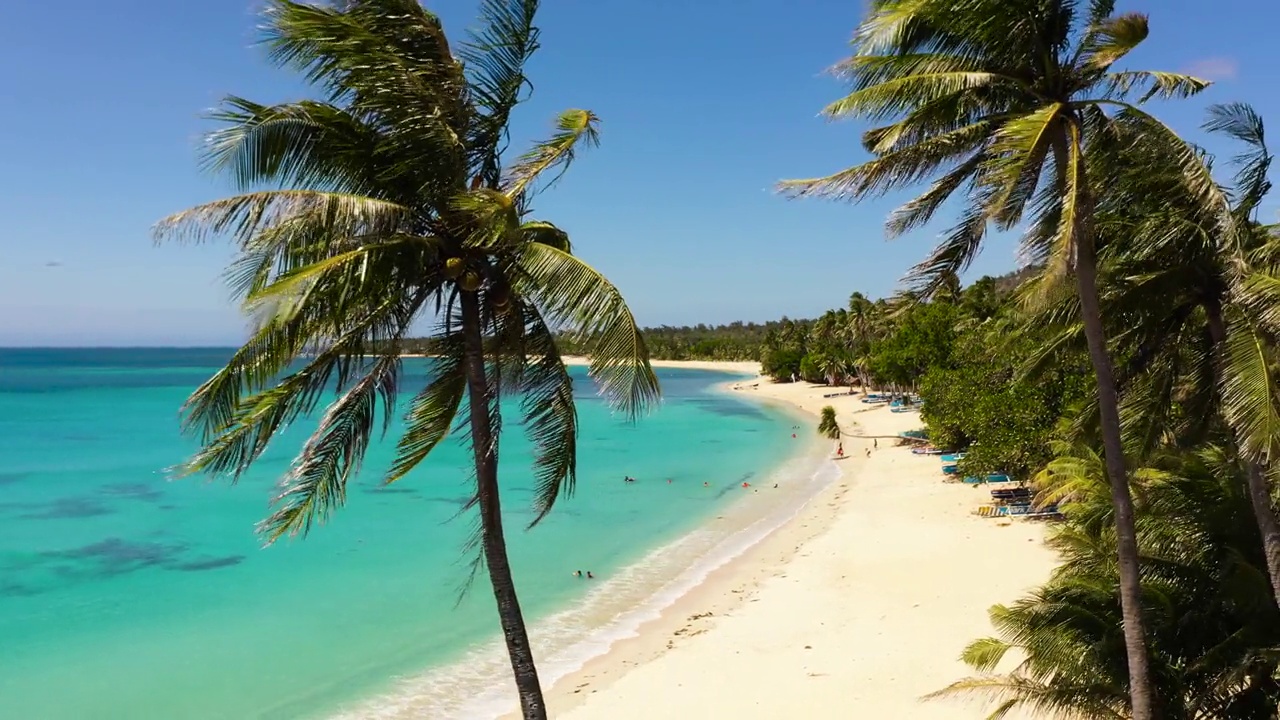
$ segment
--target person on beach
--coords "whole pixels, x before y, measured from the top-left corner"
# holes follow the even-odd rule
[[[872,452],[871,448],[866,448],[866,456],[868,459],[871,455],[871,451]]]
[[[873,447],[878,450],[878,439],[873,438]]]
[[[844,456],[844,452],[842,442],[838,443],[837,453],[837,457],[842,457]]]

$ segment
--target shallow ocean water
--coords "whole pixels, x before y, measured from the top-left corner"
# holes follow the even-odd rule
[[[252,530],[309,427],[290,428],[238,485],[195,478],[169,482],[165,472],[195,447],[178,433],[177,410],[188,393],[229,355],[223,349],[0,350],[0,717],[65,718],[316,718],[386,698],[392,709],[410,692],[418,706],[459,683],[429,671],[446,667],[468,671],[476,688],[490,680],[493,652],[497,623],[486,577],[463,594],[470,559],[463,547],[474,518],[460,513],[468,497],[469,453],[460,443],[447,442],[412,475],[388,489],[378,486],[399,428],[370,450],[362,478],[348,491],[348,506],[307,538],[263,548]],[[578,492],[530,532],[531,455],[511,408],[501,448],[501,483],[513,566],[524,609],[540,634],[581,638],[584,628],[618,622],[620,606],[588,602],[610,582],[628,582],[636,598],[664,587],[722,539],[699,530],[741,496],[742,487],[796,452],[791,416],[710,390],[725,374],[660,369],[666,400],[658,411],[634,425],[615,418],[595,395],[583,369],[576,369],[580,423]],[[423,382],[428,360],[406,360],[408,383]],[[660,546],[672,561],[659,568],[646,560]],[[573,578],[577,569],[594,571],[597,583]]]

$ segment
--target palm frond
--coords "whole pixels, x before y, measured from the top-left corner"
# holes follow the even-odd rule
[[[576,481],[576,457],[578,426],[573,394],[573,380],[559,353],[555,337],[534,306],[528,305],[521,307],[525,318],[526,364],[520,386],[523,395],[522,406],[527,434],[533,445],[535,458],[534,473],[536,481],[534,507],[535,515],[528,527],[533,527],[545,518],[561,495],[573,495]]]
[[[980,151],[994,125],[992,121],[981,121],[882,155],[865,163],[822,178],[782,181],[777,188],[787,197],[825,197],[835,199],[861,200],[865,197],[878,195],[926,178],[943,166],[964,156]]]
[[[529,243],[523,246],[516,263],[518,272],[511,282],[518,294],[533,303],[553,326],[565,328],[582,340],[589,349],[590,373],[611,405],[633,419],[659,398],[659,383],[650,365],[647,346],[631,312],[620,292],[604,276],[581,260],[557,248],[539,243]]]
[[[402,293],[402,288],[388,284],[372,286],[377,291],[351,295],[342,306],[334,298],[347,293],[341,283],[312,293],[291,312],[270,316],[226,366],[192,393],[182,410],[183,432],[198,434],[204,446],[179,470],[185,475],[202,472],[240,476],[265,449],[275,433],[297,418],[310,413],[331,383],[341,390],[349,386],[367,357],[393,353],[429,294],[426,290]],[[317,350],[306,366],[290,374],[279,376],[308,349]]]
[[[979,254],[986,232],[988,220],[983,207],[971,207],[951,229],[928,257],[911,268],[904,280],[913,293],[921,297],[930,297],[948,277],[960,275]]]
[[[1080,46],[1081,56],[1079,62],[1093,70],[1105,70],[1131,51],[1147,38],[1149,30],[1147,16],[1139,13],[1127,13],[1117,16],[1109,16],[1097,21],[1089,29]]]
[[[1121,130],[1161,148],[1166,162],[1178,175],[1182,188],[1196,205],[1198,210],[1214,222],[1209,228],[1229,238],[1238,237],[1230,202],[1222,188],[1214,179],[1203,155],[1162,122],[1134,105],[1127,103],[1117,103],[1122,107],[1114,119]]]
[[[974,177],[982,164],[987,159],[984,153],[976,153],[943,176],[937,179],[926,192],[896,209],[891,213],[886,223],[886,231],[889,237],[897,237],[919,227],[926,225],[946,201],[963,185]]]
[[[542,221],[527,221],[520,226],[520,232],[526,241],[547,245],[567,253],[572,253],[572,245],[568,234],[563,230],[548,222]]]
[[[920,105],[961,92],[998,88],[1002,85],[1017,86],[1017,81],[995,73],[975,71],[939,71],[917,73],[894,78],[857,90],[827,106],[821,113],[831,119],[854,118],[880,120],[905,113]]]
[[[458,51],[464,65],[472,100],[478,111],[471,124],[468,143],[471,155],[472,174],[488,188],[498,188],[501,178],[502,157],[506,145],[511,111],[522,101],[521,94],[530,85],[524,73],[526,63],[539,48],[539,29],[533,25],[539,5],[538,0],[483,0],[480,7],[481,26]]]
[[[1202,126],[1205,131],[1227,135],[1247,145],[1246,151],[1237,155],[1232,159],[1238,168],[1233,182],[1236,199],[1236,211],[1244,222],[1251,220],[1258,206],[1271,188],[1268,174],[1272,159],[1266,144],[1264,123],[1260,115],[1250,106],[1244,103],[1214,104],[1208,110],[1210,119]]]
[[[288,318],[300,310],[303,295],[319,284],[340,285],[356,293],[369,282],[385,282],[378,272],[378,265],[390,265],[395,256],[387,252],[407,243],[416,243],[421,239],[403,235],[401,239],[357,247],[281,273],[245,298],[244,308],[250,314],[263,318],[262,308],[271,307],[269,315]]]
[[[268,0],[262,40],[277,64],[302,71],[308,80],[328,90],[330,101],[347,100],[355,108],[393,114],[403,119],[416,119],[441,129],[459,121],[464,110],[461,98],[467,85],[459,63],[454,58],[440,21],[416,0],[359,0],[329,7],[290,0]],[[440,124],[430,122],[434,116]]]
[[[1221,376],[1221,392],[1223,412],[1228,421],[1238,434],[1242,450],[1250,457],[1264,463],[1280,456],[1280,412],[1277,408],[1278,388],[1271,365],[1272,351],[1247,318],[1233,312],[1228,324],[1229,328],[1225,358],[1226,365]]]
[[[404,477],[432,452],[449,433],[467,387],[463,361],[461,336],[459,332],[448,332],[438,338],[433,347],[435,351],[431,366],[432,380],[412,400],[405,417],[406,428],[397,445],[396,455],[383,480],[384,484],[390,484]]]
[[[1124,97],[1136,92],[1139,96],[1137,103],[1141,104],[1153,98],[1185,98],[1197,94],[1211,85],[1211,82],[1183,74],[1153,71],[1125,71],[1110,73],[1104,76],[1104,97],[1109,98]],[[1083,105],[1092,101],[1083,101]]]
[[[990,672],[996,668],[1011,648],[1010,644],[998,638],[989,637],[976,640],[966,646],[961,655],[961,661],[980,672]]]
[[[295,221],[322,226],[332,234],[356,237],[394,232],[411,211],[402,205],[369,197],[332,192],[305,190],[271,190],[243,194],[199,205],[164,218],[152,228],[156,241],[201,242],[215,235],[230,234],[234,242],[242,247],[250,247],[261,232]]]
[[[554,184],[573,161],[580,146],[595,147],[599,144],[599,119],[591,110],[571,109],[561,114],[556,123],[556,132],[549,138],[536,144],[511,167],[503,184],[504,190],[509,196],[515,198],[527,195],[531,184],[550,169],[558,169],[560,173],[543,183],[544,188]]]
[[[509,244],[518,241],[516,233],[519,227],[520,209],[517,201],[511,196],[503,192],[489,188],[478,188],[454,196],[450,201],[451,209],[466,215],[469,221],[465,226],[463,242],[466,246],[489,251],[505,243]]]
[[[308,440],[280,486],[280,491],[272,500],[277,509],[258,526],[269,544],[286,535],[306,534],[314,522],[322,522],[345,501],[347,481],[359,468],[377,425],[379,403],[385,408],[394,408],[400,359],[398,355],[384,355],[371,366],[366,375],[338,398],[324,414],[317,429]]]
[[[1259,325],[1273,334],[1280,334],[1280,278],[1268,272],[1255,270],[1245,275],[1234,289],[1235,300],[1242,306]]]
[[[956,682],[945,688],[925,696],[926,700],[946,699],[960,697],[978,697],[997,704],[997,709],[986,717],[996,720],[1005,717],[1014,709],[1024,707],[1036,714],[1043,713],[1047,716],[1077,720],[1122,720],[1125,716],[1112,704],[1091,699],[1098,694],[1092,687],[1064,687],[1065,683],[1048,683],[1026,677],[997,675],[969,678]]]
[[[1064,108],[1061,103],[1050,103],[1029,114],[1006,122],[993,134],[993,141],[987,151],[990,161],[984,164],[977,180],[980,184],[993,190],[989,205],[989,213],[1005,229],[1017,224],[1027,203],[1034,197],[1054,132],[1061,121],[1060,114]]]
[[[202,169],[216,173],[229,173],[238,187],[247,189],[266,182],[296,189],[334,190],[354,194],[366,194],[378,184],[372,174],[383,138],[378,130],[346,110],[328,103],[305,101],[268,106],[230,95],[210,117],[225,126],[205,136],[201,162]]]
[[[871,6],[871,11],[855,31],[852,44],[863,53],[874,55],[900,50],[910,44],[910,39],[920,28],[922,19],[930,4],[927,0],[909,0],[892,2],[877,2]]]

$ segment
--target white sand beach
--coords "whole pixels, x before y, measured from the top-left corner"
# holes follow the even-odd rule
[[[622,720],[658,717],[711,719],[848,718],[976,719],[984,716],[979,705],[956,701],[920,702],[920,697],[969,674],[957,656],[969,641],[992,632],[985,611],[991,604],[1014,601],[1025,590],[1048,578],[1055,559],[1043,543],[1044,526],[1033,522],[977,518],[971,511],[988,496],[984,489],[944,482],[938,458],[917,456],[886,438],[866,457],[871,440],[846,438],[842,477],[807,505],[800,515],[751,550],[720,569],[631,638],[554,685],[548,697],[552,716],[569,720]],[[834,405],[846,434],[889,436],[921,425],[917,413],[894,414],[882,406],[871,409],[854,396],[822,397],[839,389],[798,383],[778,385],[762,378],[728,383],[725,391],[790,404],[816,416],[823,405]],[[674,366],[759,372],[756,363],[661,363]]]
[[[753,375],[758,375],[760,370],[760,362],[752,361],[709,361],[677,360],[652,360],[651,365],[655,368],[678,368],[721,371]],[[563,361],[569,365],[588,365],[588,359],[581,356],[564,356]]]

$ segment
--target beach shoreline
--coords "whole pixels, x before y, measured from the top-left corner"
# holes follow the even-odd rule
[[[1014,601],[1022,592],[1045,580],[1057,562],[1043,542],[1043,525],[978,518],[971,513],[986,493],[943,482],[936,458],[914,456],[905,448],[853,436],[888,436],[920,425],[918,415],[862,405],[860,395],[837,394],[842,390],[802,383],[778,384],[760,376],[758,363],[667,362],[660,366],[730,372],[751,377],[721,383],[717,389],[808,417],[797,433],[813,433],[822,406],[834,405],[846,436],[839,476],[811,497],[791,518],[712,572],[627,637],[552,684],[547,693],[550,716],[575,720],[628,720],[654,716],[719,718],[846,717],[851,709],[874,716],[952,719],[983,717],[979,706],[939,702],[921,703],[919,698],[971,673],[957,659],[965,643],[991,633],[985,612],[991,604]]]

